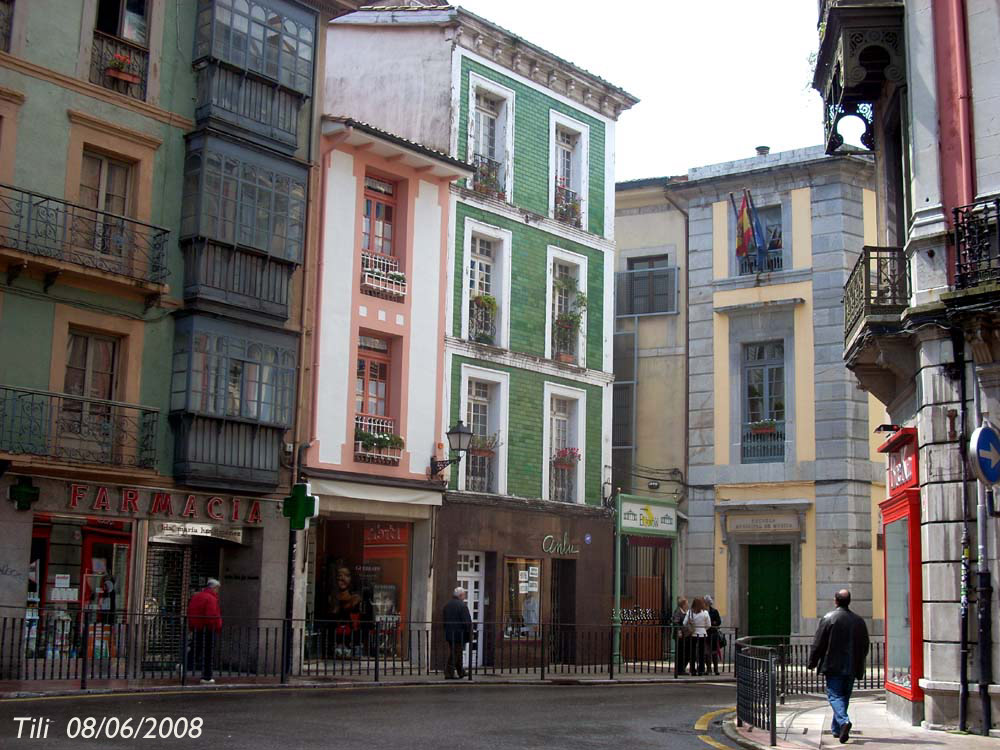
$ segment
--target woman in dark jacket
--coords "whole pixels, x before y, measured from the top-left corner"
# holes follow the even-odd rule
[[[721,624],[721,616],[718,610],[714,606],[713,598],[709,595],[704,595],[704,601],[707,607],[710,618],[711,626],[708,630],[708,647],[710,654],[711,662],[715,675],[719,675],[719,659],[721,651],[720,644],[720,634],[718,629]]]

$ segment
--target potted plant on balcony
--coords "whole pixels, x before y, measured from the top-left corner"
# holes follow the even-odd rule
[[[405,445],[405,441],[401,436],[389,433],[372,433],[356,427],[354,439],[357,445],[361,448],[360,452],[371,453],[381,453],[387,449],[401,450]]]
[[[491,457],[495,455],[497,449],[500,445],[499,432],[487,435],[473,435],[469,449],[469,454],[473,456],[480,456]]]
[[[573,447],[568,447],[557,450],[551,459],[553,467],[561,469],[573,469],[578,464],[582,457],[579,448]]]
[[[587,295],[578,289],[577,280],[571,277],[560,277],[555,280],[554,284],[556,293],[565,292],[569,298],[567,309],[557,314],[553,327],[553,334],[555,346],[555,357],[557,361],[572,364],[576,363],[577,359],[575,350],[587,303]]]
[[[772,419],[765,419],[749,423],[748,428],[751,434],[756,435],[764,435],[775,434],[777,430],[777,422]]]
[[[493,331],[498,307],[497,300],[490,294],[479,294],[470,300],[471,309],[470,330],[472,340],[478,343],[491,345],[495,344]]]
[[[137,84],[141,82],[140,76],[127,70],[132,64],[132,60],[129,55],[122,53],[116,53],[111,58],[105,71],[107,76],[113,78],[132,84]]]

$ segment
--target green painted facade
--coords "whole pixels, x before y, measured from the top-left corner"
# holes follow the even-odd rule
[[[18,109],[12,187],[61,199],[65,194],[72,123],[66,114],[73,109],[160,140],[153,162],[150,224],[170,231],[166,255],[168,268],[166,306],[154,305],[147,310],[141,298],[134,295],[92,291],[83,284],[59,277],[47,291],[31,267],[11,284],[0,287],[0,350],[17,355],[0,357],[0,385],[49,391],[56,304],[61,304],[124,319],[145,321],[142,350],[129,361],[118,361],[117,368],[140,378],[139,406],[159,409],[156,470],[166,475],[172,474],[172,437],[167,420],[173,343],[173,306],[180,301],[183,282],[183,261],[177,244],[185,147],[183,124],[169,125],[140,111],[148,106],[123,97],[120,105],[76,89],[61,77],[73,78],[89,88],[86,75],[78,75],[81,29],[93,26],[82,18],[83,2],[69,3],[59,0],[18,1],[16,13],[24,13],[25,45],[14,56],[28,65],[0,65],[0,86],[20,93],[25,99]],[[162,32],[162,56],[158,63],[160,84],[157,107],[189,119],[194,117],[195,77],[191,64],[196,0],[180,0],[166,4]]]
[[[588,220],[584,230],[595,236],[593,245],[567,239],[563,236],[460,198],[456,204],[451,336],[461,337],[463,285],[468,283],[464,257],[466,219],[472,219],[510,232],[510,299],[504,302],[510,314],[510,354],[546,357],[548,247],[553,246],[587,258],[587,278],[583,289],[588,297],[586,332],[586,363],[591,370],[603,370],[605,316],[614,312],[605,308],[605,251],[597,239],[604,236],[605,149],[606,129],[603,122],[546,94],[542,86],[532,87],[463,56],[457,157],[467,159],[470,72],[514,90],[513,194],[507,197],[518,209],[547,217],[549,210],[550,111],[555,110],[589,126]],[[484,347],[484,358],[472,358],[456,354],[452,356],[450,413],[453,419],[466,417],[460,413],[463,365],[472,365],[509,374],[509,392],[507,436],[507,495],[532,498],[542,497],[543,462],[549,459],[543,441],[545,422],[549,418],[544,401],[545,382],[584,390],[586,409],[584,471],[584,502],[595,506],[602,502],[603,434],[612,426],[603,424],[604,385],[593,375],[588,382],[541,373],[526,364],[523,368],[499,364],[489,358]],[[457,488],[457,471],[452,474],[452,489]]]
[[[605,144],[606,132],[603,122],[542,92],[463,56],[462,65],[458,149],[458,158],[467,159],[470,71],[513,90],[515,94],[514,121],[513,204],[541,215],[548,215],[550,141],[549,112],[553,110],[589,125],[589,150],[588,231],[600,235],[604,233],[605,165]]]

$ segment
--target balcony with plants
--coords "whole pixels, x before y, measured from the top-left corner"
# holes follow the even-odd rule
[[[582,228],[582,207],[579,193],[569,188],[563,179],[557,177],[554,192],[554,218],[561,222],[577,228]]]
[[[565,308],[557,312],[552,323],[552,358],[563,364],[580,365],[580,335],[587,307],[587,295],[578,289],[577,280],[571,277],[562,277],[554,280],[554,294],[565,294],[569,300]]]
[[[763,419],[743,424],[741,446],[741,463],[783,462],[785,457],[785,425],[784,421],[772,419]]]
[[[400,269],[399,260],[392,256],[362,251],[361,256],[361,271],[360,286],[362,293],[383,299],[400,302],[405,300],[407,292],[407,277]]]
[[[473,435],[466,459],[465,490],[471,492],[496,492],[496,478],[497,452],[501,444],[499,432],[485,435]]]
[[[487,294],[481,294],[472,297],[469,302],[469,340],[478,343],[490,345],[497,345],[497,335],[496,327],[498,311],[498,302],[494,296]]]
[[[39,259],[34,263],[49,272],[46,278],[47,285],[60,273],[77,269],[100,272],[133,287],[139,282],[143,284],[163,284],[167,278],[166,252],[170,235],[168,230],[115,214],[86,207],[58,198],[0,183],[0,256],[6,255],[11,262],[8,268],[9,281],[14,268],[23,268],[26,264],[24,254]]]
[[[395,433],[395,422],[392,418],[359,414],[355,416],[354,453],[355,461],[393,466],[399,466],[405,442],[401,436]]]
[[[473,154],[473,163],[475,171],[472,180],[472,189],[479,194],[502,201],[506,200],[504,181],[504,167],[503,163],[481,154]]]
[[[549,473],[550,477],[549,499],[558,502],[576,502],[575,485],[578,465],[582,458],[582,452],[577,447],[568,447],[555,450],[550,459]]]
[[[90,82],[138,100],[145,102],[149,70],[149,51],[145,47],[123,38],[110,35],[95,29],[94,33],[89,76]]]

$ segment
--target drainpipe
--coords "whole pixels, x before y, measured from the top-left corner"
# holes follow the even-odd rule
[[[969,611],[968,595],[971,579],[969,514],[968,509],[968,462],[966,437],[969,433],[968,428],[966,368],[964,354],[964,341],[961,330],[952,328],[951,333],[955,371],[959,378],[960,392],[961,425],[957,441],[962,464],[962,512],[960,614],[959,715],[959,731],[967,731],[969,686],[968,668],[970,653],[968,637]]]
[[[989,517],[985,487],[982,482],[977,481],[977,552],[978,556],[977,571],[977,604],[979,655],[979,677],[978,681],[982,720],[982,735],[988,737],[991,726],[991,703],[989,695],[989,685],[993,682],[992,665],[992,595],[991,576],[987,559],[988,541],[988,521]],[[973,411],[978,425],[982,425],[980,390],[973,380]]]

